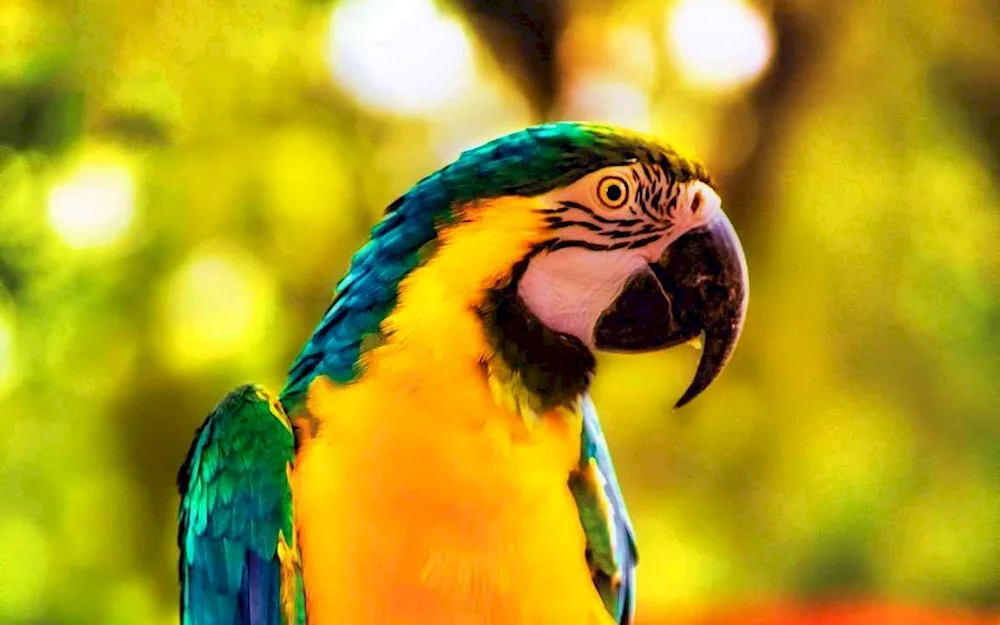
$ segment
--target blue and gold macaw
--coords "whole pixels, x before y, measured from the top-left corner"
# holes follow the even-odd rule
[[[338,285],[336,297],[294,364],[278,397],[255,385],[236,389],[211,413],[197,435],[179,476],[181,612],[184,625],[252,624],[375,625],[630,623],[634,608],[636,549],[632,530],[589,391],[597,350],[636,352],[660,349],[703,337],[703,353],[694,379],[677,404],[687,403],[707,387],[726,364],[742,330],[748,290],[746,266],[739,242],[704,167],[641,135],[601,125],[563,122],[532,127],[479,146],[417,184],[390,205]]]

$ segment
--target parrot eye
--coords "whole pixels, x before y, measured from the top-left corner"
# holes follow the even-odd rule
[[[625,204],[629,196],[629,189],[627,184],[623,178],[615,176],[609,176],[602,179],[598,184],[598,197],[602,204],[609,208],[615,209],[620,207]]]

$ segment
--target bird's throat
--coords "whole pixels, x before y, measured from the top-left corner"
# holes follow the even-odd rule
[[[532,255],[548,236],[545,225],[530,198],[499,198],[468,213],[473,216],[442,232],[433,256],[415,270],[400,284],[398,304],[382,325],[385,342],[362,355],[362,369],[369,375],[390,375],[404,371],[408,387],[421,384],[427,371],[427,384],[439,385],[450,377],[463,378],[472,369],[484,376],[496,401],[529,419],[561,407],[572,407],[589,384],[595,363],[592,352],[578,338],[548,329],[518,296],[518,280],[523,276]]]
[[[590,349],[574,336],[550,329],[531,311],[518,293],[517,283],[529,261],[528,256],[515,266],[511,276],[501,286],[488,290],[478,310],[489,349],[484,364],[491,387],[498,398],[512,402],[523,416],[541,415],[556,408],[571,406],[587,389],[595,368],[595,359]]]

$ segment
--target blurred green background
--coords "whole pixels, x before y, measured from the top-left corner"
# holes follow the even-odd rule
[[[1000,11],[993,0],[894,2],[788,0],[748,5],[742,0],[533,0],[440,2],[412,0],[0,0],[0,484],[0,623],[173,624],[176,620],[175,474],[196,426],[227,390],[250,379],[277,389],[290,362],[322,313],[348,260],[386,204],[423,176],[484,139],[547,119],[589,118],[644,129],[707,161],[747,251],[753,289],[745,334],[730,367],[715,386],[688,409],[669,410],[693,373],[697,353],[688,347],[650,356],[602,358],[595,392],[640,540],[640,614],[667,616],[708,606],[782,598],[867,597],[986,610],[1000,606]]]

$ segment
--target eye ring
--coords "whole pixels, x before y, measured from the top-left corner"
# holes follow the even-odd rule
[[[597,188],[597,195],[600,202],[608,208],[615,209],[619,208],[627,202],[630,196],[630,192],[628,184],[625,179],[619,176],[606,176],[599,181]]]

